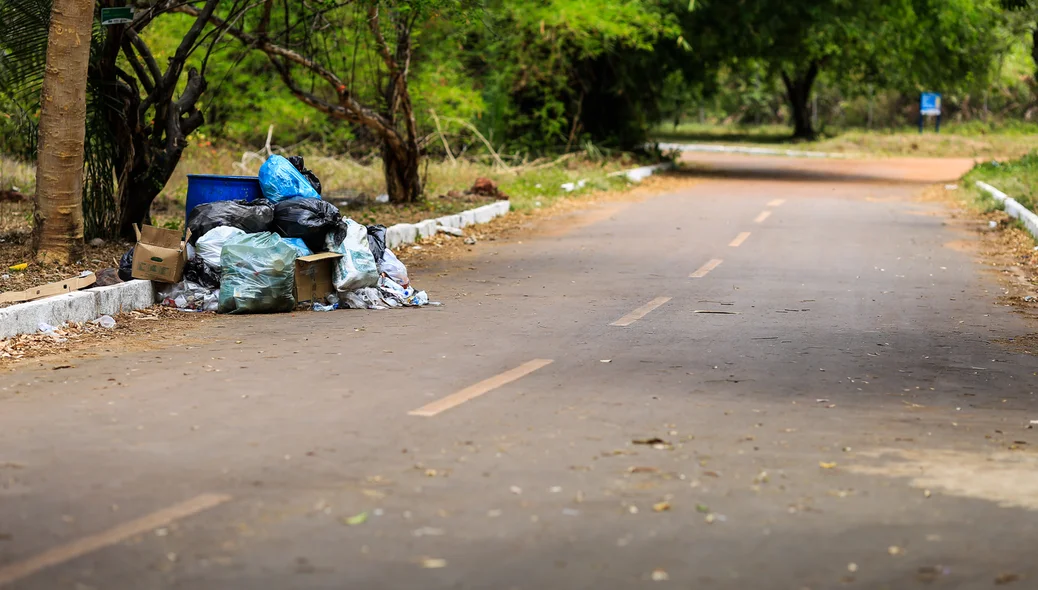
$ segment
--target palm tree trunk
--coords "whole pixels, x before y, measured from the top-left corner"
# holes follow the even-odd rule
[[[33,242],[37,261],[62,264],[78,259],[82,255],[84,229],[82,199],[86,107],[86,89],[94,5],[94,0],[53,0],[41,102]]]

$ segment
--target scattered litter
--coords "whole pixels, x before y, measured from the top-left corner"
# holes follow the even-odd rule
[[[989,220],[988,224],[991,229],[997,228],[998,224],[997,222],[993,220]]]
[[[360,525],[364,523],[368,520],[369,514],[367,511],[348,517],[344,517],[341,519],[343,523],[348,526],[356,526]]]
[[[389,198],[388,194],[383,193],[375,197],[375,201],[382,204],[389,203]]]
[[[657,473],[661,470],[655,467],[635,466],[637,467],[630,467],[628,470],[629,473],[634,474],[653,473]]]
[[[26,263],[22,263],[10,266],[9,265],[9,270],[12,271],[23,271],[27,269],[28,265],[27,261]]]
[[[115,319],[108,315],[104,315],[100,317],[91,322],[99,325],[103,328],[110,329],[116,327],[116,323]]]
[[[519,487],[514,485],[510,487],[510,492],[514,494],[518,495],[522,494],[522,489]]]
[[[858,564],[852,562],[848,564],[847,569],[849,572],[854,573],[858,571]]]
[[[946,190],[953,191],[958,189],[959,188],[957,184],[946,184],[944,187]]]
[[[414,537],[433,536],[441,536],[445,534],[445,531],[442,529],[431,527],[422,527],[411,532]]]
[[[646,445],[651,446],[655,449],[660,450],[669,450],[673,448],[672,444],[657,437],[646,439],[638,439],[632,440],[632,443],[636,445]]]
[[[219,294],[217,290],[207,288],[197,283],[186,280],[179,283],[165,285],[158,293],[161,304],[170,307],[186,311],[213,312],[218,311]]]
[[[580,512],[580,511],[575,509],[569,508],[565,508],[562,510],[562,514],[566,516],[579,516]]]
[[[824,462],[819,462],[819,466],[824,469],[832,469],[838,466],[836,462],[826,462],[822,461]]]
[[[696,511],[702,513],[709,513],[711,512],[710,508],[706,505],[702,504],[697,504],[696,507]]]
[[[653,510],[656,512],[662,512],[669,511],[671,508],[670,502],[663,501],[657,503],[653,505]]]
[[[599,361],[601,362],[599,363],[610,363],[612,362],[611,359],[603,359]]]
[[[573,182],[561,184],[561,188],[567,192],[572,192],[579,189],[583,188],[587,185],[587,181],[585,178],[574,183]]]
[[[729,315],[739,315],[740,312],[727,311],[719,310],[694,310],[693,313],[698,314],[706,314]]]
[[[904,551],[900,547],[892,545],[893,546],[888,547],[888,554],[892,556],[896,556],[901,554]]]
[[[665,570],[661,569],[656,569],[652,571],[651,576],[652,581],[665,581],[669,580],[669,574]]]
[[[426,557],[421,559],[421,567],[428,569],[437,569],[446,567],[447,563],[446,559],[438,558],[432,558]]]
[[[477,242],[476,238],[469,236],[471,237],[466,237],[463,242],[467,245],[473,245],[477,243]]]

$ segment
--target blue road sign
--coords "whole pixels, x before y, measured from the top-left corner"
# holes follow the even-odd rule
[[[941,94],[937,93],[927,92],[921,94],[920,105],[920,115],[928,115],[941,116]]]

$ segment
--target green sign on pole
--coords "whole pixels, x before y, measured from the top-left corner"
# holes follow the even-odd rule
[[[101,8],[101,25],[108,26],[119,24],[132,24],[134,11],[133,7],[127,6],[125,7]]]

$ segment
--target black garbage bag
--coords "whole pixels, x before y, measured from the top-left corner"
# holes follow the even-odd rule
[[[381,267],[384,257],[384,253],[386,249],[386,227],[382,225],[371,225],[367,227],[369,247],[375,259],[377,264]]]
[[[274,206],[274,220],[271,228],[282,237],[291,238],[302,238],[313,252],[324,250],[324,238],[328,232],[335,229],[341,220],[341,214],[336,206],[320,199],[304,198],[283,200]]]
[[[119,278],[124,282],[132,280],[132,270],[133,258],[135,246],[132,246],[121,258],[119,263],[118,274]]]
[[[298,155],[289,157],[288,160],[309,182],[314,188],[318,195],[322,195],[322,186],[320,181],[314,173],[305,167],[303,157]]]
[[[257,199],[252,201],[220,201],[200,204],[193,209],[188,217],[187,226],[191,232],[190,241],[192,245],[202,236],[213,228],[223,226],[236,227],[248,233],[256,233],[269,231],[274,218],[274,208],[267,199]]]
[[[222,269],[211,265],[207,263],[198,255],[185,263],[183,276],[184,280],[189,281],[210,289],[216,289],[220,287]]]

